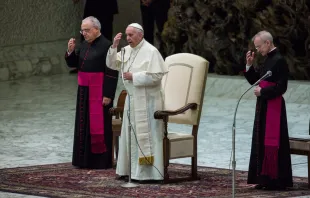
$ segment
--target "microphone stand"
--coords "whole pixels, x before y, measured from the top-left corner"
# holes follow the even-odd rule
[[[272,75],[271,71],[267,71],[267,73],[256,82],[247,89],[241,96],[238,100],[235,110],[233,119],[232,134],[232,151],[233,149],[232,157],[232,165],[233,169],[232,176],[232,198],[235,198],[235,171],[236,167],[235,152],[235,138],[236,120],[236,116],[239,104],[243,96],[252,88],[257,85],[263,80],[268,77]]]
[[[132,183],[131,178],[131,128],[130,113],[130,96],[128,91],[125,85],[124,78],[123,79],[124,59],[125,49],[123,48],[122,47],[121,52],[122,63],[121,70],[122,80],[125,88],[127,92],[128,102],[128,107],[129,105],[128,112],[128,116],[127,114],[128,120],[128,155],[128,162],[129,160],[128,167],[129,172],[128,177],[129,177],[128,182],[120,186],[127,188],[131,188],[139,186],[138,185],[134,183]]]

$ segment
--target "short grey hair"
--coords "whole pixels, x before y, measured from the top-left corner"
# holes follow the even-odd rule
[[[273,37],[270,32],[264,30],[259,32],[252,38],[252,41],[254,41],[256,37],[260,37],[263,41],[267,41],[267,40],[271,42],[272,44],[273,42]]]
[[[82,24],[83,23],[88,21],[92,23],[93,27],[98,28],[100,31],[101,29],[101,25],[98,19],[92,16],[88,16],[90,17],[86,17],[86,18],[82,20]]]

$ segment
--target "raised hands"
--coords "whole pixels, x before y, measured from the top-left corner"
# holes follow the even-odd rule
[[[112,48],[117,48],[118,44],[119,45],[122,35],[122,33],[118,33],[114,38]]]
[[[75,50],[76,42],[75,43],[75,38],[71,38],[68,43],[68,52],[71,53]]]
[[[251,51],[248,51],[246,54],[246,63],[249,67],[250,66],[254,63],[253,62],[255,56],[255,53]]]

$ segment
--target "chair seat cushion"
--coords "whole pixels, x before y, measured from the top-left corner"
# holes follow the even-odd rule
[[[169,151],[170,149],[169,158],[172,159],[188,157],[193,157],[194,155],[194,136],[190,135],[192,134],[188,134],[173,132],[168,132],[168,137],[170,144]]]
[[[306,151],[310,151],[310,140],[290,140],[290,148],[296,150]]]

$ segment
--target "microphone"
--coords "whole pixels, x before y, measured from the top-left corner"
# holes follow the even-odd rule
[[[121,51],[124,56],[125,50],[124,46],[122,49],[121,47]]]
[[[272,72],[271,71],[267,71],[267,74],[270,76],[272,76]]]
[[[272,76],[272,72],[271,71],[267,71],[265,75],[263,76],[256,82],[247,89],[241,96],[238,100],[237,103],[234,113],[232,129],[232,169],[233,167],[232,176],[232,197],[234,198],[235,196],[235,171],[236,167],[235,152],[235,133],[236,125],[236,117],[238,106],[243,96],[253,87],[260,83],[260,82],[268,77]]]
[[[123,63],[124,58],[125,50],[124,46],[122,49],[121,47],[121,57]]]
[[[258,81],[254,83],[252,87],[258,84],[263,80],[271,76],[272,76],[272,72],[271,71],[267,71],[265,75],[261,77]]]
[[[124,70],[123,72],[124,66],[124,62],[125,48],[123,48],[125,47],[121,48],[121,75],[123,80],[123,74]]]

